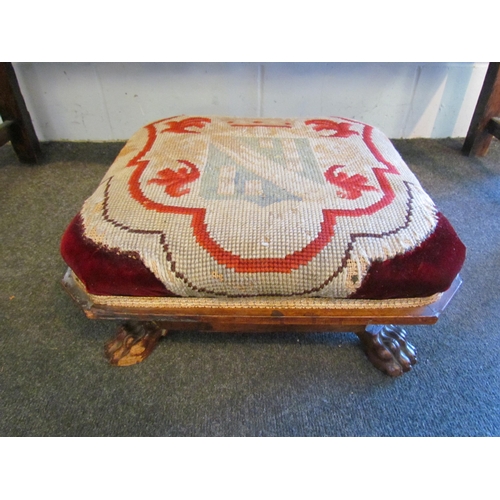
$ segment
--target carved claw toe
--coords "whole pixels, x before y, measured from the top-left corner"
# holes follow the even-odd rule
[[[128,322],[121,327],[115,337],[106,344],[105,349],[106,356],[112,365],[121,366],[128,366],[139,363],[148,357],[155,348],[162,336],[166,335],[166,330],[161,328],[156,322],[140,322],[138,323]]]
[[[368,325],[365,331],[356,333],[361,340],[367,356],[374,366],[388,375],[395,377],[399,376],[406,372],[410,371],[413,365],[417,363],[416,351],[415,347],[406,340],[406,333],[401,327],[393,325]]]

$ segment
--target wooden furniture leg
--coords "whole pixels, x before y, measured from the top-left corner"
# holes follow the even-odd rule
[[[493,137],[500,139],[500,62],[491,62],[489,66],[478,100],[462,150],[466,154],[470,156],[484,156],[487,152]]]
[[[417,363],[416,348],[406,340],[406,332],[398,325],[367,325],[361,326],[344,327],[345,331],[353,331],[359,338],[369,361],[378,369],[389,376],[397,377],[409,371]],[[117,366],[129,366],[142,362],[153,352],[161,338],[167,334],[167,330],[162,322],[150,321],[130,322],[124,324],[118,331],[115,337],[105,344],[105,354],[111,364]]]
[[[20,161],[24,163],[35,163],[41,160],[41,151],[39,142],[17,80],[12,64],[9,62],[2,62],[0,65],[0,115],[3,121],[0,125],[0,146],[10,141]]]
[[[105,354],[110,363],[117,366],[130,366],[141,362],[149,356],[156,347],[161,337],[165,336],[167,332],[159,323],[153,321],[147,322],[130,322],[124,324],[119,330],[116,336],[107,343],[105,347]]]
[[[399,376],[406,372],[410,371],[413,366],[417,362],[416,351],[415,347],[406,340],[406,333],[404,329],[396,325],[367,325],[363,331],[355,332],[360,339],[364,350],[370,362],[378,369],[388,375],[395,377]]]

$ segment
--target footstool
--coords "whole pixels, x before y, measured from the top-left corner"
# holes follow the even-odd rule
[[[339,117],[299,119],[258,119],[200,116],[177,116],[150,123],[133,135],[62,236],[61,253],[69,267],[62,284],[90,319],[127,319],[114,339],[106,344],[106,354],[112,365],[130,365],[144,360],[168,330],[191,329],[224,332],[331,332],[340,331],[357,333],[372,364],[393,377],[410,370],[416,361],[415,350],[400,325],[434,324],[460,285],[459,273],[465,258],[465,247],[444,215],[440,212],[382,131],[361,122]]]

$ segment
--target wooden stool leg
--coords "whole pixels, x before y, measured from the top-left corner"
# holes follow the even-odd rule
[[[145,321],[143,322],[127,322],[120,328],[116,336],[106,344],[105,349],[106,356],[112,365],[121,366],[130,366],[141,362],[149,356],[156,347],[160,339],[167,334],[167,330],[162,328],[161,324],[151,321]]]
[[[399,376],[406,372],[410,371],[413,365],[417,362],[416,351],[413,345],[406,341],[406,333],[401,327],[393,325],[368,325],[365,330],[360,330],[355,332],[361,341],[366,354],[368,358],[375,367],[388,375],[395,377]]]
[[[484,156],[487,152],[493,136],[500,138],[500,126],[493,118],[500,116],[500,63],[496,62],[491,62],[489,66],[478,100],[462,150],[466,154],[470,156]]]
[[[8,62],[2,62],[0,65],[0,115],[4,123],[0,128],[0,146],[4,144],[10,140],[15,151],[20,161],[27,163],[37,163],[41,158],[41,151],[39,142],[17,80],[12,64]]]

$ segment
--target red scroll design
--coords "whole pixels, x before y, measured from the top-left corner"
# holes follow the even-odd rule
[[[360,174],[356,174],[349,176],[343,172],[336,172],[339,168],[344,168],[344,165],[333,165],[324,173],[326,180],[330,183],[340,188],[342,190],[337,192],[340,197],[351,200],[357,199],[362,196],[362,191],[377,191],[378,189],[372,186],[368,185],[368,179],[364,176]]]
[[[188,183],[192,183],[200,177],[200,172],[194,164],[186,160],[176,160],[190,168],[181,167],[176,171],[169,168],[166,168],[158,172],[159,178],[152,179],[147,182],[150,184],[156,184],[163,185],[166,193],[170,196],[175,197],[180,197],[186,194],[191,190],[187,187],[183,187]]]
[[[312,125],[314,130],[317,132],[325,131],[333,131],[334,133],[325,137],[347,138],[353,135],[359,135],[358,132],[350,129],[350,124],[346,122],[341,122],[339,123],[332,120],[322,119],[314,119],[312,120],[308,120],[304,122],[307,125]]]
[[[176,121],[166,122],[167,128],[163,129],[162,132],[179,133],[199,133],[199,131],[187,130],[189,128],[194,127],[199,129],[203,128],[206,124],[212,121],[208,118],[200,117],[191,117]]]

